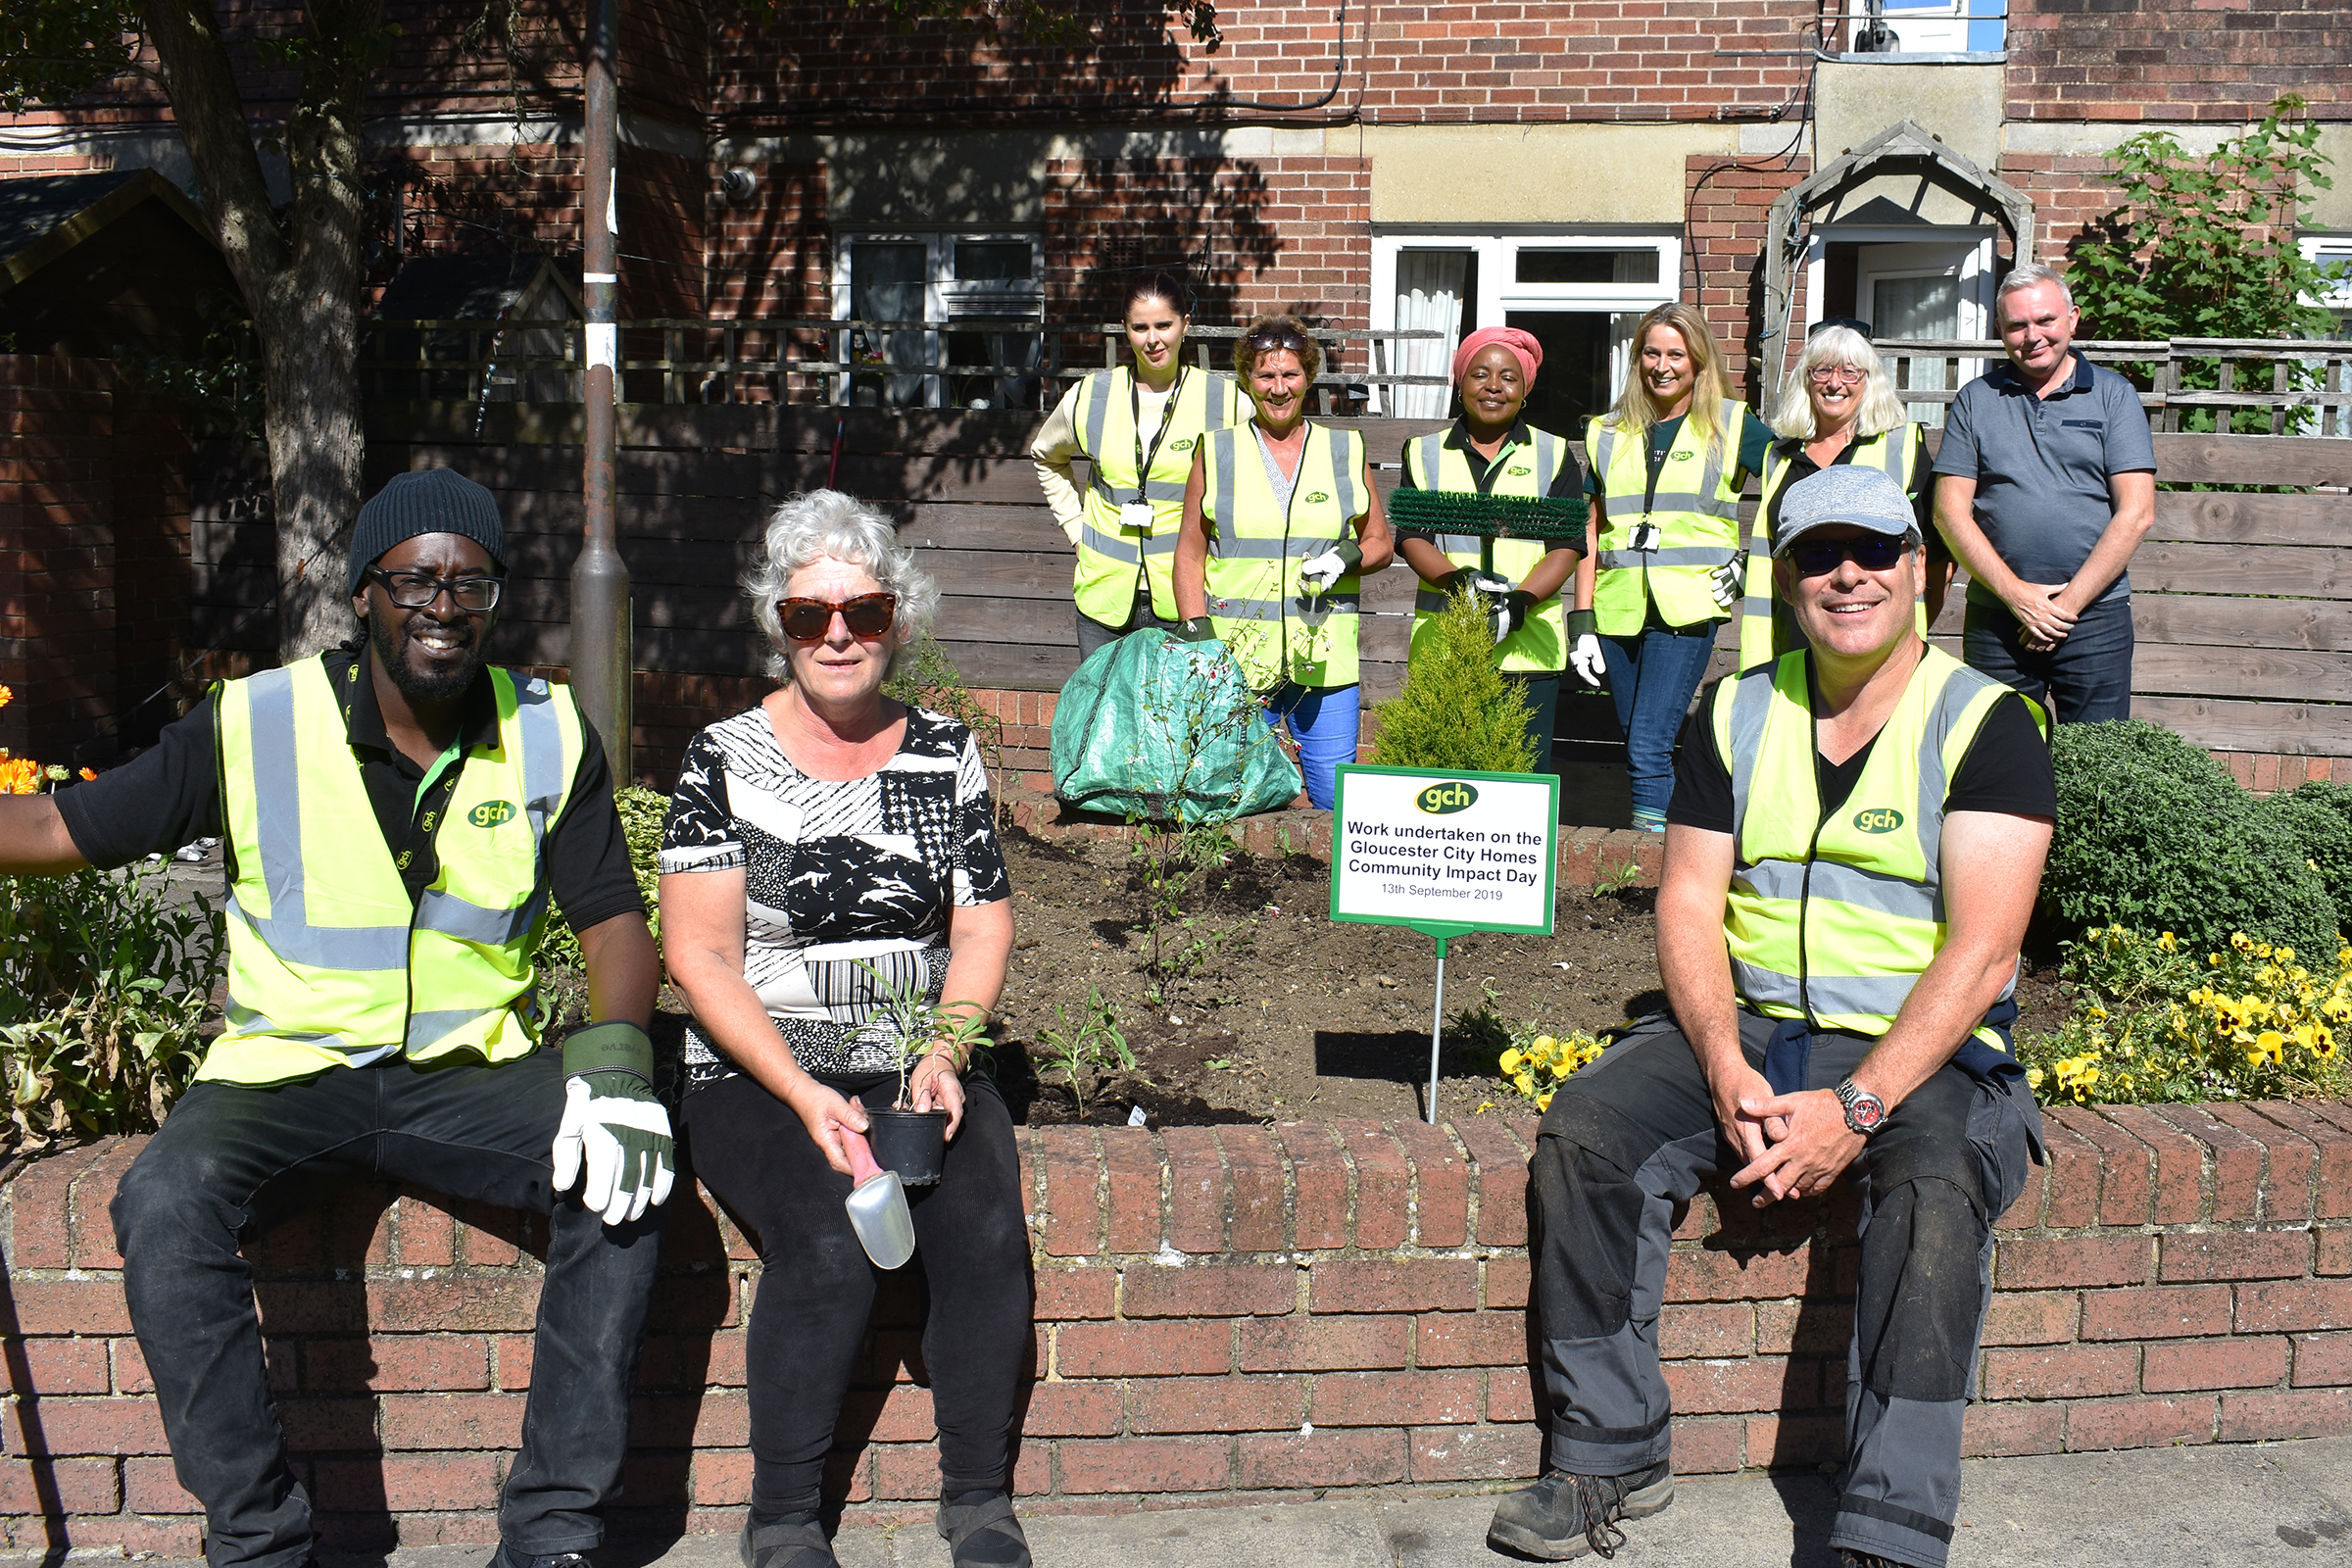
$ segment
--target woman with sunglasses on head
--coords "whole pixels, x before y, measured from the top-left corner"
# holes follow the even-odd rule
[[[1790,611],[1774,596],[1770,545],[1788,487],[1829,466],[1857,465],[1885,470],[1912,500],[1926,546],[1926,598],[1918,628],[1923,634],[1938,613],[1955,571],[1955,562],[1932,521],[1934,485],[1924,428],[1906,417],[1891,377],[1869,339],[1867,324],[1848,318],[1818,322],[1776,409],[1773,424],[1780,437],[1770,447],[1762,471],[1761,502],[1751,527],[1737,668],[1745,672],[1794,649],[1797,634]]]
[[[1394,548],[1359,434],[1307,422],[1305,401],[1323,366],[1321,349],[1298,318],[1283,315],[1257,318],[1235,343],[1234,366],[1255,413],[1248,426],[1210,431],[1201,443],[1187,483],[1174,569],[1180,639],[1223,641],[1265,703],[1266,723],[1286,722],[1298,747],[1309,801],[1319,809],[1332,808],[1338,765],[1354,760],[1359,727],[1358,640],[1360,578],[1388,566]]]
[[[698,1175],[761,1247],[763,1268],[747,1347],[754,1488],[742,1550],[746,1568],[827,1568],[835,1561],[817,1519],[823,1466],[878,1281],[845,1214],[854,1143],[898,1091],[897,1053],[873,1020],[894,990],[983,1019],[1001,993],[1014,931],[986,771],[963,723],[882,696],[889,667],[929,622],[940,596],[884,517],[845,494],[821,490],[785,501],[767,525],[762,556],[742,581],[783,685],[755,709],[703,730],[689,745],[660,852],[663,958],[694,1015],[686,1036],[682,1122]],[[1023,1568],[1030,1556],[1006,1495],[1008,1446],[1031,1330],[1027,1242],[1011,1120],[996,1088],[947,1040],[934,1041],[907,1077],[911,1108],[948,1112],[945,1176],[911,1192],[911,1214],[932,1298],[923,1343],[939,1435],[943,1496],[937,1523],[959,1568]]]
[[[1577,646],[1572,657],[1581,678],[1597,685],[1596,653],[1604,665],[1628,754],[1634,828],[1662,834],[1673,788],[1672,760],[1676,737],[1708,663],[1717,627],[1740,598],[1742,578],[1737,509],[1745,477],[1761,467],[1773,432],[1745,405],[1732,398],[1719,348],[1697,309],[1677,302],[1652,309],[1638,323],[1626,381],[1610,412],[1590,421],[1587,434],[1596,547],[1580,570],[1578,609],[1594,612],[1598,647]]]
[[[1081,658],[1147,624],[1170,629],[1177,619],[1171,573],[1186,480],[1203,432],[1237,425],[1248,417],[1248,403],[1230,374],[1184,365],[1183,350],[1189,323],[1189,290],[1165,270],[1137,272],[1126,284],[1122,318],[1133,363],[1090,372],[1063,396],[1031,445],[1040,486],[1077,555],[1073,585]],[[1083,493],[1072,477],[1073,462],[1088,458],[1092,475]]]
[[[1538,770],[1550,769],[1560,671],[1566,667],[1572,629],[1560,598],[1580,560],[1579,541],[1435,534],[1399,529],[1397,552],[1420,577],[1412,638],[1412,655],[1421,656],[1452,593],[1477,592],[1494,609],[1496,667],[1525,688],[1529,705],[1528,735],[1536,743]],[[1544,358],[1536,337],[1513,327],[1472,331],[1453,355],[1452,375],[1463,411],[1449,429],[1410,439],[1404,444],[1399,488],[1533,498],[1574,498],[1584,489],[1584,470],[1566,439],[1527,424],[1521,416]],[[1579,617],[1589,632],[1590,612]]]

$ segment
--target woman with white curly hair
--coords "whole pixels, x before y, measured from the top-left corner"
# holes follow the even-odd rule
[[[759,1243],[764,1264],[747,1345],[754,1494],[741,1555],[747,1568],[827,1568],[835,1561],[818,1518],[822,1469],[878,1282],[845,1213],[855,1143],[899,1091],[896,1053],[871,1023],[893,989],[982,1020],[1001,995],[1014,931],[1004,862],[978,747],[962,722],[883,696],[888,668],[925,629],[940,596],[884,516],[829,489],[788,499],[772,514],[760,561],[741,580],[783,685],[754,709],[703,730],[689,745],[660,852],[663,956],[690,1008],[682,1122],[699,1176]],[[1024,1568],[1030,1557],[1005,1491],[1015,1401],[1032,1331],[1027,1247],[1011,1120],[993,1081],[966,1071],[962,1047],[936,1039],[906,1079],[911,1108],[947,1111],[948,1153],[938,1185],[909,1190],[932,1300],[922,1348],[932,1386],[943,1480],[939,1526],[959,1568]]]
[[[1786,383],[1771,422],[1778,437],[1767,452],[1749,549],[1738,664],[1741,671],[1765,664],[1797,646],[1794,621],[1786,607],[1777,607],[1772,582],[1772,538],[1778,524],[1781,499],[1790,485],[1826,467],[1846,464],[1880,467],[1911,498],[1927,549],[1927,596],[1919,628],[1923,634],[1938,613],[1955,570],[1954,560],[1932,521],[1934,483],[1924,429],[1907,418],[1891,374],[1870,341],[1867,322],[1834,318],[1813,327],[1796,368]]]

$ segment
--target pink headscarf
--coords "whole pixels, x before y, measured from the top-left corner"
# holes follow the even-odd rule
[[[1451,377],[1458,386],[1473,358],[1483,349],[1498,344],[1509,350],[1520,364],[1525,381],[1532,385],[1542,363],[1543,353],[1540,343],[1533,335],[1523,330],[1506,326],[1483,328],[1473,332],[1461,343],[1452,360]]]

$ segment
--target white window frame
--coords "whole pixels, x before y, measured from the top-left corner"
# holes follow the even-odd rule
[[[961,227],[855,230],[835,235],[832,276],[833,320],[855,320],[854,267],[858,244],[920,244],[926,247],[924,303],[923,365],[945,366],[945,338],[957,315],[1035,318],[1044,325],[1044,248],[1042,235],[1034,231]],[[955,248],[959,243],[1027,243],[1031,250],[1030,277],[1020,281],[959,281],[954,277]],[[927,373],[919,407],[940,408],[945,404],[945,376]],[[831,401],[847,404],[851,394],[852,375],[837,372]],[[847,359],[848,333],[836,333],[835,359]]]
[[[2309,234],[2299,237],[2298,244],[2305,259],[2320,264],[2352,263],[2352,232],[2340,233]],[[2313,302],[2336,314],[2338,324],[2337,338],[2352,339],[2352,276],[2346,276],[2332,291]]]
[[[1607,230],[1586,227],[1526,225],[1507,229],[1469,227],[1456,230],[1375,233],[1373,241],[1372,325],[1375,332],[1396,330],[1397,257],[1407,251],[1471,252],[1477,257],[1475,299],[1465,301],[1464,324],[1500,325],[1510,311],[1640,313],[1680,298],[1683,238],[1676,229]],[[1516,281],[1517,257],[1521,250],[1588,250],[1612,252],[1654,248],[1658,255],[1657,281],[1643,284],[1535,284]],[[1612,353],[1611,380],[1623,382],[1622,350]],[[1387,387],[1375,386],[1373,411],[1387,411]],[[1398,344],[1382,342],[1383,364],[1395,364]]]
[[[1988,227],[1953,227],[1888,228],[1831,224],[1812,229],[1807,250],[1803,328],[1788,351],[1792,356],[1823,317],[1827,247],[1831,242],[1863,246],[1948,247],[1946,258],[1938,263],[1919,255],[1887,259],[1889,264],[1873,269],[1857,257],[1855,308],[1866,318],[1875,302],[1871,285],[1881,278],[1957,275],[1961,282],[1957,337],[1986,341],[1999,336],[1993,325],[1996,229]],[[1964,357],[1958,364],[1957,385],[1963,385],[1985,372],[1985,359]],[[1940,423],[1939,416],[1925,422]]]

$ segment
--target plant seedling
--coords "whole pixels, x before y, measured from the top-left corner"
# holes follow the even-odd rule
[[[944,1043],[955,1049],[965,1062],[986,1045],[987,1011],[970,1002],[928,1003],[910,984],[894,980],[863,960],[854,959],[872,979],[883,1000],[874,1019],[889,1031],[888,1046],[894,1058],[900,1084],[893,1108],[909,1108],[908,1078],[915,1063],[937,1044]]]
[[[1054,1004],[1055,1024],[1040,1030],[1040,1040],[1062,1072],[1077,1108],[1083,1111],[1087,1091],[1114,1062],[1121,1070],[1132,1071],[1136,1065],[1135,1054],[1117,1026],[1117,1011],[1114,1004],[1090,982],[1089,998],[1074,1023],[1060,1003]]]

